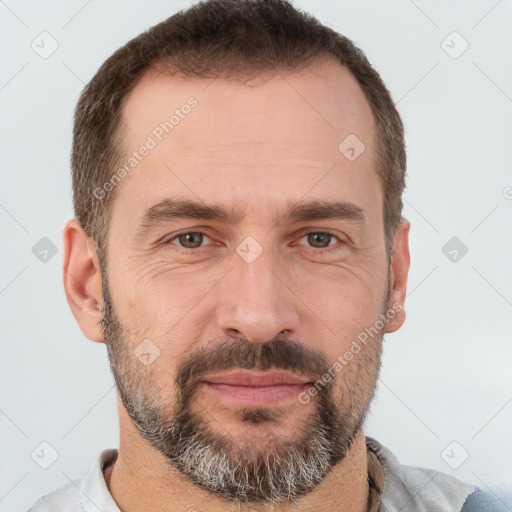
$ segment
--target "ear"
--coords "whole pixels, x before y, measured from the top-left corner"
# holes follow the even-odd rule
[[[77,219],[72,219],[66,223],[63,233],[63,280],[67,301],[76,320],[85,336],[95,342],[104,342],[103,330],[100,322],[102,315],[98,309],[99,305],[103,306],[101,275],[96,250],[92,241],[82,228]]]
[[[403,218],[396,230],[394,240],[391,258],[389,284],[390,294],[388,304],[388,310],[395,310],[395,315],[389,317],[386,323],[385,332],[390,333],[397,331],[403,325],[406,315],[404,307],[406,293],[408,273],[410,265],[409,238],[410,223]]]

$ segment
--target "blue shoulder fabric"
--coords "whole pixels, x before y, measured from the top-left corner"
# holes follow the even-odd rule
[[[512,506],[508,506],[495,495],[491,492],[487,492],[479,488],[478,490],[468,496],[460,512],[508,512],[512,511]]]

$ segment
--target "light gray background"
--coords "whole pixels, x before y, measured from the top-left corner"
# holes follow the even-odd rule
[[[397,333],[387,336],[381,379],[366,431],[392,450],[403,463],[435,468],[499,493],[509,492],[508,505],[512,511],[512,373],[511,369],[512,255],[512,3],[508,1],[370,1],[298,0],[294,2],[354,41],[363,49],[392,92],[405,123],[408,148],[408,182],[405,215],[411,222],[411,265],[406,325]],[[67,306],[62,285],[62,227],[72,213],[69,159],[73,110],[80,91],[104,60],[127,40],[191,3],[187,1],[76,1],[48,2],[0,0],[1,39],[0,96],[1,175],[0,206],[2,253],[0,288],[2,339],[0,413],[1,462],[0,475],[0,511],[26,510],[38,497],[87,472],[100,450],[118,445],[118,431],[115,393],[104,347],[83,337]],[[60,46],[48,59],[42,59],[30,46],[43,30],[49,32]],[[40,468],[30,455],[45,440],[60,454],[47,470]],[[446,53],[441,43],[455,30],[469,43],[469,48],[456,60]],[[46,236],[57,246],[57,254],[44,264],[32,252],[33,245]],[[455,235],[469,248],[466,255],[452,263],[441,249]],[[441,454],[452,441],[460,443],[448,451],[453,466],[466,449],[470,456],[457,470],[448,466]],[[452,54],[461,49],[462,40],[451,37],[445,42]]]

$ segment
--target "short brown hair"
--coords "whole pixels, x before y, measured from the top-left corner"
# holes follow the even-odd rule
[[[383,214],[387,254],[389,259],[395,231],[401,219],[403,190],[405,186],[406,158],[402,121],[390,95],[380,76],[369,63],[365,55],[352,41],[320,23],[315,17],[295,8],[288,0],[206,0],[176,14],[132,39],[106,60],[82,92],[75,111],[72,153],[72,178],[75,215],[86,232],[96,244],[100,258],[106,254],[110,213],[116,189],[99,199],[95,194],[111,177],[122,160],[121,113],[123,101],[150,67],[163,64],[176,74],[188,77],[255,76],[259,73],[275,70],[292,70],[305,66],[315,59],[326,57],[334,59],[349,70],[361,87],[371,107],[376,122],[377,156],[376,169],[383,185],[384,205]]]

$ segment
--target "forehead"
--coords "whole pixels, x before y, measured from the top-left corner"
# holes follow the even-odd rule
[[[340,199],[345,189],[348,196],[376,192],[377,176],[375,172],[375,122],[370,106],[358,83],[346,68],[330,60],[319,60],[305,68],[291,72],[266,73],[250,79],[190,78],[152,70],[147,72],[126,99],[122,113],[125,162],[144,145],[151,147],[122,180],[113,211],[127,201],[134,216],[145,206],[158,203],[167,196],[195,198],[207,202],[246,201],[248,192],[257,207],[261,208],[263,200],[273,204],[288,191],[287,200],[296,200],[309,192],[311,199]],[[356,160],[347,158],[346,148],[365,149]]]
[[[199,111],[203,120],[212,121],[207,125],[196,123],[192,120],[186,123],[181,123],[183,135],[188,131],[183,126],[193,127],[194,131],[204,128],[204,132],[210,132],[210,138],[204,142],[220,140],[228,133],[231,139],[248,141],[246,129],[253,134],[263,121],[268,127],[270,133],[271,128],[285,127],[284,138],[288,135],[293,140],[301,132],[315,142],[325,137],[325,133],[318,132],[317,128],[322,128],[321,132],[330,131],[335,142],[349,130],[363,138],[374,125],[374,118],[369,104],[360,86],[348,69],[330,59],[319,59],[304,68],[291,71],[268,71],[249,78],[190,78],[168,73],[160,66],[147,71],[124,102],[122,116],[129,129],[126,135],[129,141],[141,131],[149,133],[160,123],[166,120],[192,96],[197,98],[200,108],[193,111],[196,115]],[[312,123],[309,127],[291,125],[297,118]]]

